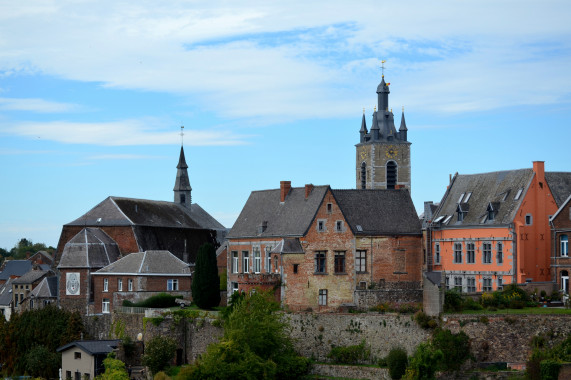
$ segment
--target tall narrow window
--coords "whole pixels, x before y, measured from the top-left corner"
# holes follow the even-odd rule
[[[242,251],[242,260],[243,258],[242,269],[243,273],[248,273],[249,271],[249,252],[247,251]]]
[[[440,264],[440,247],[439,243],[436,243],[435,246],[435,264]]]
[[[109,313],[110,311],[110,303],[109,299],[105,299],[105,297],[102,301],[102,313]]]
[[[335,258],[334,256],[335,264],[335,273],[345,273],[345,251],[335,251]]]
[[[396,184],[397,180],[397,164],[393,161],[388,161],[386,165],[387,190],[388,189],[395,189]]]
[[[123,291],[123,281],[120,277],[118,280],[118,291],[121,291],[119,292]]]
[[[319,292],[319,297],[318,304],[321,306],[326,306],[327,304],[327,289],[320,289]]]
[[[259,247],[254,247],[253,251],[254,259],[254,273],[260,273],[261,271],[261,253]]]
[[[315,254],[315,273],[326,273],[326,252],[324,251],[317,251]]]
[[[560,236],[560,253],[562,257],[568,257],[568,235],[565,234]]]
[[[103,290],[104,292],[108,292],[108,280],[106,277],[103,281]]]
[[[498,242],[497,245],[497,250],[496,254],[497,260],[497,264],[502,264],[503,262],[503,244],[502,242]]]
[[[451,277],[447,276],[445,278],[445,284],[446,290],[450,290],[450,278]]]
[[[501,291],[502,289],[503,291],[503,280],[502,276],[498,276],[497,279],[497,290]]]
[[[361,189],[366,189],[366,165],[364,161],[361,165],[361,174],[360,172],[361,178]]]
[[[483,291],[486,292],[491,292],[492,290],[492,279],[490,278],[483,278]]]
[[[482,244],[483,256],[483,263],[488,264],[492,263],[492,247],[491,243],[484,243]]]
[[[462,277],[455,277],[454,280],[454,289],[460,291],[458,292],[462,292],[463,289],[461,288],[463,287],[462,282]]]
[[[364,250],[358,250],[356,251],[355,260],[355,269],[357,273],[366,273],[367,269],[366,262],[366,251]]]
[[[180,194],[180,198],[181,204],[185,204],[185,199],[186,201],[185,194]]]
[[[238,265],[239,267],[239,262],[238,251],[232,251],[232,273],[239,273],[239,270]]]
[[[128,279],[128,291],[133,291],[133,281],[132,279]]]
[[[467,292],[471,293],[476,292],[476,284],[475,279],[474,277],[471,277],[467,278]]]
[[[454,243],[454,263],[462,263],[462,244],[460,243]]]
[[[475,244],[473,243],[468,243],[466,244],[467,258],[467,263],[475,263]]]
[[[272,247],[267,245],[265,248],[265,269],[267,273],[271,273],[271,251]]]

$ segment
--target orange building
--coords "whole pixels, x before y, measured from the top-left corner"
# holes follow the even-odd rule
[[[543,161],[534,161],[532,169],[526,169],[467,175],[455,175],[446,192],[428,227],[428,253],[427,270],[432,271],[444,271],[447,288],[455,288],[467,293],[497,290],[510,283],[536,282],[551,282],[550,263],[552,245],[549,218],[557,212],[558,206],[548,182],[549,178],[555,178],[557,173],[551,173],[546,180]]]

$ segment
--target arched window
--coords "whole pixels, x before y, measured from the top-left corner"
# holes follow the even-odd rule
[[[366,164],[364,161],[361,165],[361,189],[366,189]]]
[[[393,161],[388,161],[386,165],[387,190],[388,189],[395,189],[396,184],[397,180],[397,164]]]
[[[565,257],[569,256],[568,255],[568,235],[565,234],[560,236],[560,256]]]

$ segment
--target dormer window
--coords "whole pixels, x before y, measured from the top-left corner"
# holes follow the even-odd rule
[[[462,222],[464,219],[465,215],[469,210],[469,205],[466,203],[461,203],[460,205],[459,203],[456,210],[457,214],[457,218],[458,222]]]
[[[267,221],[263,221],[258,227],[258,233],[260,234],[266,231],[267,227]]]
[[[492,221],[494,220],[499,208],[499,202],[490,202],[487,207],[487,211],[486,218],[487,221]]]
[[[443,222],[443,224],[448,224],[448,223],[452,217],[452,215],[448,215],[448,217],[447,215]]]
[[[459,209],[458,208],[457,214],[457,218],[458,222],[462,222],[464,219],[464,213]]]

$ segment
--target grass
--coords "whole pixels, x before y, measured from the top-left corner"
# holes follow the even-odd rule
[[[482,310],[465,310],[461,312],[444,313],[447,314],[455,314],[478,315],[501,315],[505,314],[524,315],[560,315],[571,314],[571,309],[563,308],[554,308],[532,307],[520,309],[499,309],[495,311],[490,311],[486,309]]]

